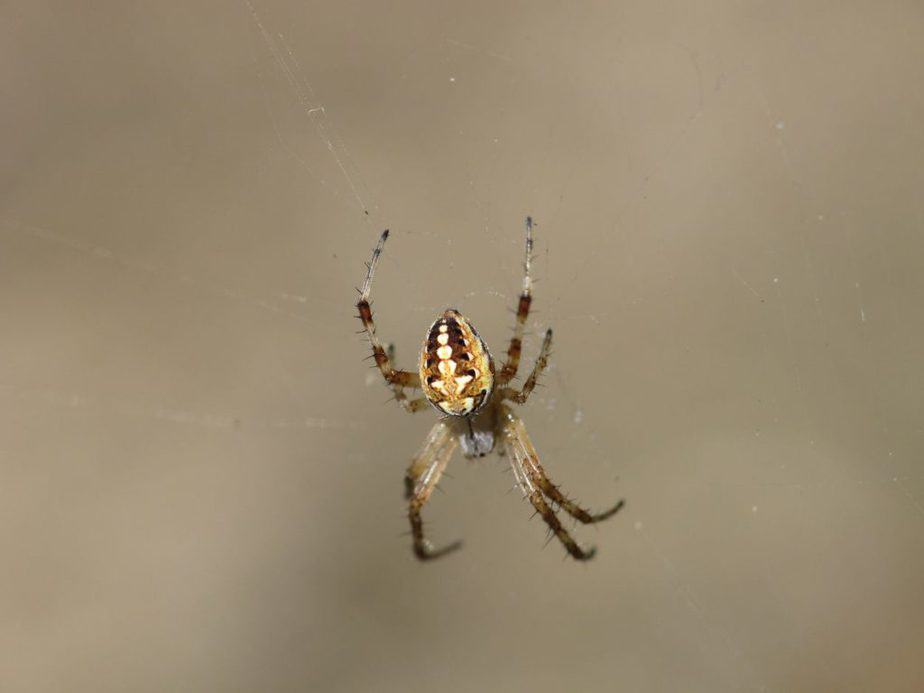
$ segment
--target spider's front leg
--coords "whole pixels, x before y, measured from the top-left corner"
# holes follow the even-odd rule
[[[390,356],[378,338],[370,304],[371,290],[374,271],[390,231],[384,230],[373,252],[372,258],[367,267],[367,273],[360,292],[361,296],[356,306],[372,349],[374,359],[387,384],[391,387],[396,401],[407,411],[412,413],[426,408],[426,399],[409,400],[404,391],[405,388],[420,388],[418,373],[395,369],[392,365]]]
[[[406,496],[409,501],[409,518],[413,539],[414,553],[419,560],[428,560],[441,557],[461,547],[462,541],[457,541],[439,549],[434,549],[424,535],[421,511],[435,488],[449,460],[458,444],[458,437],[450,421],[440,420],[431,430],[422,448],[412,461],[407,471],[405,479]]]
[[[592,524],[606,519],[617,513],[624,505],[623,499],[608,510],[598,514],[591,513],[570,500],[553,484],[539,461],[538,455],[528,436],[523,422],[505,406],[501,413],[503,424],[503,431],[515,476],[519,485],[536,510],[540,514],[571,556],[578,560],[589,560],[595,553],[595,548],[583,550],[564,528],[546,498],[555,503],[573,517],[584,524]]]

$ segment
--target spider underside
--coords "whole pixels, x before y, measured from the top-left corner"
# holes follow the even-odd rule
[[[563,526],[556,513],[559,508],[583,524],[592,524],[609,518],[624,506],[622,500],[605,512],[592,514],[565,496],[546,474],[523,423],[508,403],[522,404],[527,401],[547,363],[551,346],[552,330],[547,330],[537,360],[520,390],[510,385],[519,369],[523,335],[531,304],[532,219],[527,216],[525,272],[512,335],[502,368],[497,373],[487,347],[467,318],[454,309],[447,309],[429,328],[421,352],[418,372],[394,369],[388,352],[378,338],[370,306],[371,289],[374,272],[389,232],[383,232],[373,253],[357,305],[358,312],[371,346],[375,362],[400,405],[411,414],[433,406],[443,417],[432,428],[422,446],[409,465],[405,477],[405,492],[415,555],[422,560],[438,558],[460,548],[461,541],[434,550],[424,535],[421,512],[457,447],[461,447],[465,458],[483,457],[495,449],[508,456],[518,486],[571,556],[580,561],[593,558],[595,548],[582,549]],[[407,397],[407,389],[422,389],[424,396],[412,399]]]

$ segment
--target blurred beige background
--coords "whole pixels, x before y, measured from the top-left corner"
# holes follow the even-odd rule
[[[910,691],[924,689],[924,500],[922,404],[924,12],[918,2],[327,3],[245,0],[238,2],[19,2],[2,10],[0,202],[0,479],[0,688],[4,691]],[[410,366],[428,323],[446,306],[459,306],[499,354],[509,333],[520,277],[523,216],[537,218],[534,336],[553,324],[557,341],[551,369],[523,414],[549,472],[575,497],[596,508],[625,497],[626,511],[602,526],[574,530],[599,556],[587,566],[568,561],[515,491],[504,460],[456,461],[424,514],[435,542],[465,539],[463,552],[424,566],[411,555],[402,496],[402,473],[435,417],[401,413],[369,364],[352,305],[377,233],[392,228],[374,292],[381,334]]]

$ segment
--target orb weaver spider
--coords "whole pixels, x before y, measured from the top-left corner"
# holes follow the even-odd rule
[[[525,270],[514,330],[503,366],[497,373],[489,350],[468,319],[455,309],[446,309],[428,329],[420,355],[418,372],[399,370],[392,366],[391,359],[378,337],[369,302],[374,271],[390,231],[383,232],[373,252],[360,293],[357,309],[372,349],[372,357],[394,394],[394,399],[409,413],[420,411],[430,405],[442,415],[407,469],[404,482],[415,555],[422,560],[439,558],[461,547],[461,541],[434,550],[424,535],[421,513],[456,448],[460,446],[466,458],[483,457],[497,447],[500,454],[508,452],[515,479],[523,493],[573,558],[584,561],[594,557],[595,548],[582,549],[560,522],[555,505],[583,524],[600,522],[616,514],[625,504],[622,500],[605,512],[592,514],[565,496],[546,474],[523,423],[506,402],[522,404],[527,401],[548,361],[553,331],[547,330],[533,369],[520,389],[510,386],[519,369],[524,331],[532,300],[531,293],[532,219],[527,216]],[[425,397],[409,399],[405,391],[409,388],[421,388]]]

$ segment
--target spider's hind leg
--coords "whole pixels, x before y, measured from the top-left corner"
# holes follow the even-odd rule
[[[504,388],[502,392],[504,398],[515,402],[521,404],[525,403],[537,384],[539,376],[541,375],[547,366],[552,342],[552,331],[550,327],[546,332],[540,351],[533,368],[523,386],[519,391],[511,387]]]
[[[532,230],[533,222],[531,217],[526,217],[526,240],[524,274],[522,288],[518,303],[514,333],[509,343],[506,360],[497,378],[499,384],[503,384],[512,380],[517,375],[522,349],[522,339],[531,304],[531,291],[532,281],[530,276],[533,243],[532,238]]]
[[[427,401],[420,399],[410,401],[404,391],[405,388],[420,388],[419,375],[415,372],[395,369],[392,365],[393,350],[384,347],[378,337],[370,303],[373,275],[389,233],[386,229],[382,234],[373,252],[372,258],[367,267],[367,273],[360,292],[360,299],[356,305],[359,318],[362,322],[372,349],[372,356],[383,377],[394,393],[394,399],[407,411],[412,413],[424,409]]]

